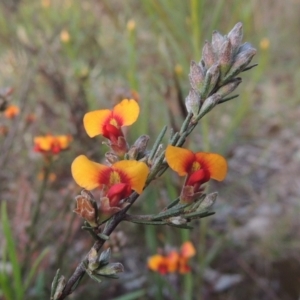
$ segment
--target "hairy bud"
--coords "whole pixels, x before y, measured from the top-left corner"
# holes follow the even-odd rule
[[[189,79],[190,83],[193,89],[197,90],[199,91],[202,87],[205,76],[205,74],[204,70],[202,66],[197,64],[195,61],[191,61]]]
[[[226,37],[220,49],[219,57],[219,61],[221,73],[222,77],[224,77],[230,68],[232,63],[232,57],[233,55],[232,50],[232,46],[229,39],[227,38]]]
[[[188,95],[185,100],[185,104],[188,112],[191,113],[193,113],[193,115],[197,115],[199,111],[201,104],[201,99],[198,93],[193,89],[191,89]]]
[[[225,38],[223,37],[225,36],[221,35],[218,31],[213,31],[212,38],[212,47],[214,52],[218,55],[220,51],[220,49],[223,43]]]
[[[238,22],[229,33],[228,36],[229,39],[232,46],[232,49],[233,53],[236,53],[241,44],[243,37],[243,26],[241,22]]]
[[[215,53],[214,53],[212,45],[210,42],[206,41],[204,46],[203,49],[202,54],[202,58],[205,64],[205,67],[208,68],[212,66],[215,63],[216,59]]]
[[[234,77],[244,70],[248,65],[249,64],[256,53],[257,52],[255,48],[247,46],[247,49],[243,51],[238,53],[235,58],[235,60],[231,68],[224,78],[224,81]]]
[[[222,98],[226,96],[235,90],[242,81],[242,79],[240,78],[234,78],[232,81],[226,84],[218,89],[217,94],[221,96]]]
[[[218,81],[220,74],[220,67],[219,63],[215,63],[209,68],[206,75],[210,77],[210,80],[207,88],[206,95],[208,95],[212,92],[216,85]]]

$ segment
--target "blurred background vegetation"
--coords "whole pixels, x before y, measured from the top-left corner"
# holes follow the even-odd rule
[[[4,114],[0,114],[0,192],[2,225],[0,273],[1,299],[49,299],[51,282],[58,267],[67,279],[92,245],[92,238],[81,230],[82,220],[73,213],[75,197],[80,191],[70,175],[70,163],[79,154],[85,154],[91,159],[101,161],[106,150],[101,138],[89,139],[82,126],[82,116],[89,110],[111,107],[121,99],[130,97],[140,101],[141,113],[138,122],[129,129],[128,136],[131,143],[141,134],[149,134],[151,145],[165,123],[176,129],[181,123],[185,113],[182,104],[189,90],[188,73],[191,60],[199,61],[205,40],[210,39],[214,28],[225,34],[240,20],[244,26],[244,40],[252,43],[259,50],[254,60],[259,66],[243,75],[238,98],[216,107],[193,133],[188,142],[191,150],[221,152],[228,160],[230,170],[224,183],[210,183],[209,190],[219,192],[218,202],[214,208],[217,214],[195,225],[191,232],[168,228],[138,226],[126,223],[120,224],[108,243],[114,252],[114,260],[124,263],[125,271],[118,280],[106,280],[100,285],[86,277],[73,295],[72,299],[206,299],[298,299],[300,292],[300,232],[299,208],[300,188],[300,112],[299,99],[300,7],[297,0],[226,0],[126,0],[2,0],[0,6],[0,94],[21,109],[15,118],[6,118]],[[159,248],[178,247],[186,240],[191,240],[197,248],[197,256],[191,260],[192,274],[164,277],[147,271],[147,257],[157,252]],[[180,192],[180,180],[168,172],[154,184],[131,211],[135,213],[155,213]],[[41,155],[33,151],[33,137],[47,133],[73,135],[73,141],[69,150],[60,154],[53,164],[49,177],[44,171],[44,161]],[[38,217],[32,225],[32,214],[39,198],[41,201]]]

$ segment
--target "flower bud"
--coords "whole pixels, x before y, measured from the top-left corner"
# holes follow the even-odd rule
[[[92,247],[88,254],[88,269],[92,272],[97,269],[100,265],[99,261],[98,260],[98,254],[95,248],[93,247]]]
[[[205,78],[205,74],[204,70],[202,66],[197,64],[195,61],[191,61],[189,77],[190,85],[191,83],[192,88],[198,91],[200,90],[203,84],[204,78]]]
[[[217,94],[221,96],[223,98],[235,90],[242,81],[242,79],[240,78],[234,78],[232,81],[226,84],[218,89]]]
[[[222,77],[224,77],[230,68],[232,63],[232,57],[233,55],[232,50],[232,46],[229,39],[227,38],[226,37],[220,49],[219,57],[219,61],[221,73]]]
[[[61,275],[59,279],[58,280],[57,284],[53,298],[53,300],[55,300],[59,299],[66,284],[66,282],[65,277]]]
[[[213,30],[212,39],[212,46],[213,50],[216,54],[217,55],[219,54],[220,50],[221,47],[223,43],[225,38],[224,37],[224,36],[219,33],[219,32],[215,30],[214,32]]]
[[[241,45],[238,49],[238,54],[242,52],[247,51],[250,49],[253,49],[253,47],[250,43],[246,42],[245,43]]]
[[[201,211],[209,209],[215,202],[217,198],[218,194],[219,193],[216,192],[208,194],[200,204],[198,207],[196,211]]]
[[[107,249],[101,253],[100,257],[99,258],[99,262],[101,266],[107,265],[109,263],[111,255],[111,249],[109,248]]]
[[[199,94],[193,89],[191,89],[188,95],[185,100],[185,104],[188,112],[191,113],[193,113],[193,115],[197,115],[199,111],[201,104],[201,98]]]
[[[124,268],[122,264],[120,263],[110,263],[108,264],[96,271],[97,274],[104,276],[109,276],[116,275],[118,273],[124,272]]]
[[[221,99],[221,96],[217,94],[213,94],[213,95],[206,99],[203,104],[198,115],[196,117],[197,121],[198,120],[202,117],[212,109],[216,106]]]
[[[207,69],[213,65],[216,61],[216,57],[214,52],[213,49],[212,44],[210,42],[206,41],[204,46],[203,49],[202,54],[202,58],[205,64],[205,66]]]
[[[96,204],[89,193],[88,192],[83,190],[80,195],[76,196],[76,209],[73,211],[76,213],[87,221],[90,225],[94,227],[97,226],[97,211],[98,209]]]
[[[140,159],[143,157],[144,157],[148,142],[150,138],[148,135],[142,135],[135,141],[134,145],[132,145],[127,153],[129,159]]]
[[[234,60],[235,60],[231,68],[224,78],[224,82],[225,81],[236,76],[238,74],[244,70],[251,61],[253,57],[256,53],[256,49],[247,45],[248,46],[244,46],[245,50],[239,51]]]
[[[229,39],[232,46],[233,53],[236,53],[241,44],[243,37],[243,26],[241,22],[238,22],[229,33],[228,36]]]
[[[219,63],[215,63],[209,68],[206,74],[206,76],[210,78],[209,83],[208,82],[205,84],[208,84],[207,88],[205,89],[206,91],[204,96],[208,95],[212,92],[216,85],[218,81],[220,74],[220,67]]]

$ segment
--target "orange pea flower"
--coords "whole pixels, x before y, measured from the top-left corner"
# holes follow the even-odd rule
[[[14,105],[10,105],[5,109],[4,114],[6,118],[11,119],[15,118],[20,112],[20,110],[18,106]]]
[[[185,242],[181,247],[180,253],[175,250],[170,251],[169,253],[165,255],[157,254],[149,257],[148,262],[148,268],[153,271],[158,272],[163,275],[170,273],[179,272],[177,273],[184,274],[190,272],[190,266],[188,265],[188,261],[191,257],[195,255],[196,251],[192,243],[190,242]]]
[[[180,253],[178,261],[178,269],[179,273],[184,274],[190,272],[191,269],[189,265],[188,264],[189,259],[195,255],[196,253],[196,251],[193,245],[190,241],[187,241],[181,246]]]
[[[162,275],[164,275],[168,273],[173,273],[177,271],[178,261],[179,256],[177,252],[176,251],[172,251],[167,255],[163,255],[157,254],[150,257],[149,256],[148,263],[148,268],[153,271],[158,272]]]
[[[100,134],[110,140],[110,145],[114,152],[119,155],[124,155],[127,151],[128,147],[121,129],[124,126],[128,126],[132,124],[137,120],[139,113],[139,106],[135,100],[131,99],[124,99],[111,110],[107,109],[103,110],[98,110],[86,113],[83,120],[84,126],[87,133],[90,137],[94,137]]]
[[[91,161],[85,155],[79,155],[73,162],[71,167],[72,175],[78,185],[88,190],[92,190],[98,187],[103,189],[104,196],[101,200],[101,211],[107,213],[114,213],[120,209],[114,209],[120,207],[121,201],[129,196],[133,190],[140,194],[142,193],[149,171],[148,167],[144,162],[140,162],[133,160],[124,160],[116,162],[111,166],[107,166]]]
[[[59,153],[64,150],[68,150],[71,140],[72,142],[72,137],[68,135],[64,135],[54,136],[50,134],[43,136],[38,136],[34,138],[34,151],[39,152],[45,154],[49,154],[54,155]]]
[[[176,147],[169,145],[166,150],[165,156],[168,163],[171,168],[181,176],[187,176],[184,187],[181,194],[181,202],[188,202],[193,201],[195,197],[198,193],[202,191],[201,185],[210,180],[210,179],[214,179],[218,181],[221,181],[225,179],[227,171],[227,163],[224,157],[218,154],[212,153],[199,152],[195,153],[187,149]]]

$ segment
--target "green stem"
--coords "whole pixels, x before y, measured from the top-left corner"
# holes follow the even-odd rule
[[[206,238],[208,226],[207,225],[207,220],[201,220],[200,225],[200,230],[199,245],[199,249],[198,253],[200,269],[200,275],[197,281],[199,284],[199,290],[200,288],[199,295],[199,299],[202,299],[203,297],[203,283],[204,285],[203,278],[204,268],[204,264],[206,253]]]
[[[202,16],[203,12],[204,0],[191,0],[190,4],[191,16],[192,33],[193,49],[193,57],[194,57],[198,60],[200,60],[201,51],[200,42],[202,40],[201,35],[202,35],[201,28],[202,30],[201,25]]]
[[[47,185],[52,165],[52,157],[46,157],[44,163],[43,170],[44,170],[42,182],[39,190],[37,202],[36,203],[33,207],[33,211],[31,220],[32,220],[30,225],[28,229],[28,242],[25,249],[25,262],[23,267],[23,271],[27,270],[28,265],[29,261],[29,255],[34,247],[35,249],[36,243],[38,241],[34,241],[36,233],[36,225],[39,219],[40,213],[40,207],[43,200]]]
[[[137,53],[136,48],[137,50],[136,43],[136,32],[135,28],[130,28],[132,29],[128,29],[128,79],[130,87],[130,88],[136,91],[138,90],[137,68]]]
[[[40,213],[40,207],[43,200],[47,185],[51,169],[52,165],[52,157],[49,157],[49,159],[45,161],[43,177],[42,183],[40,188],[36,205],[35,204],[32,216],[32,221],[30,231],[30,237],[34,237],[32,235],[34,235],[34,228],[38,221]]]
[[[193,277],[191,273],[190,273],[183,275],[183,289],[184,293],[183,295],[183,299],[190,300],[192,300],[193,290]],[[190,240],[190,231],[186,230],[181,230],[181,235],[182,243]]]

